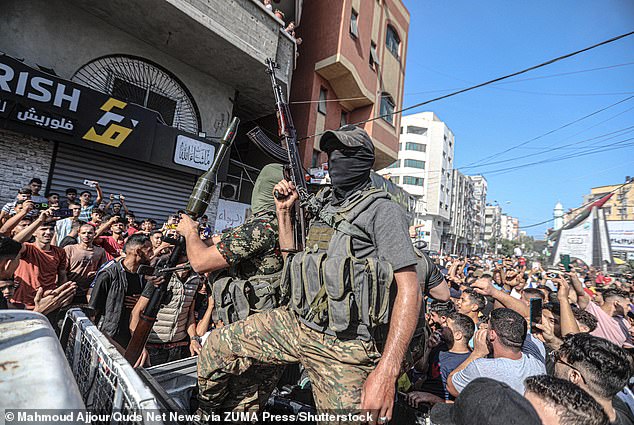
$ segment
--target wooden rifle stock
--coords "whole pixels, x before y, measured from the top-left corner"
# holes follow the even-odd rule
[[[151,296],[148,304],[140,315],[140,319],[125,352],[124,357],[128,360],[130,364],[134,365],[140,356],[144,348],[150,333],[154,324],[164,296],[167,291],[168,285],[174,271],[163,272],[158,270],[155,275],[164,275],[164,281],[159,287],[155,287]],[[184,237],[179,236],[170,255],[165,268],[171,268],[175,267],[185,248],[185,242]]]

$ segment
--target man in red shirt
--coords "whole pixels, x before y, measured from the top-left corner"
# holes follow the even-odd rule
[[[125,232],[125,225],[122,221],[122,219],[114,217],[115,221],[111,223],[110,228],[113,236],[101,236],[94,241],[94,244],[102,247],[106,252],[107,259],[108,261],[119,257],[123,249],[125,241],[124,230]]]
[[[18,257],[19,263],[15,272],[15,281],[18,286],[12,299],[13,304],[20,304],[31,310],[35,307],[34,299],[37,291],[40,287],[45,291],[57,288],[67,281],[67,257],[63,249],[50,244],[54,234],[54,223],[49,221],[51,212],[47,210],[42,212],[34,222],[15,236],[14,240],[24,243]],[[33,234],[35,242],[31,243],[27,242]]]

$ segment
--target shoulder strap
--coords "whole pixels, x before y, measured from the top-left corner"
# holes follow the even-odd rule
[[[389,194],[381,189],[374,188],[359,192],[353,200],[345,206],[334,212],[326,212],[322,209],[319,213],[320,219],[333,228],[351,237],[364,241],[368,243],[372,243],[371,237],[362,229],[358,226],[352,223],[355,218],[372,203],[379,199],[389,199]]]

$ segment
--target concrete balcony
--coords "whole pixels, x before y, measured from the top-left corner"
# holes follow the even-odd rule
[[[315,71],[329,82],[335,92],[337,98],[350,100],[340,101],[341,105],[348,110],[353,110],[365,106],[374,104],[376,99],[375,94],[365,87],[353,63],[340,53],[315,63]]]
[[[263,7],[260,1],[256,0],[70,0],[77,6],[118,28],[222,82],[236,88],[237,92],[233,111],[245,118],[253,119],[271,114],[273,110],[274,99],[264,62],[266,58],[274,58],[280,67],[276,75],[284,85],[290,86],[295,60],[295,42],[282,28],[283,23]]]

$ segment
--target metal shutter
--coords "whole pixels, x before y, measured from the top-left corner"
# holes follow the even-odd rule
[[[79,193],[84,190],[91,190],[96,197],[95,190],[83,185],[84,179],[99,181],[106,201],[111,193],[124,195],[130,211],[134,212],[136,219],[153,218],[160,222],[166,220],[167,216],[185,207],[197,177],[193,175],[148,164],[76,146],[59,143],[54,162],[49,192],[57,192],[63,200],[65,196],[65,190],[70,187],[76,188]]]

